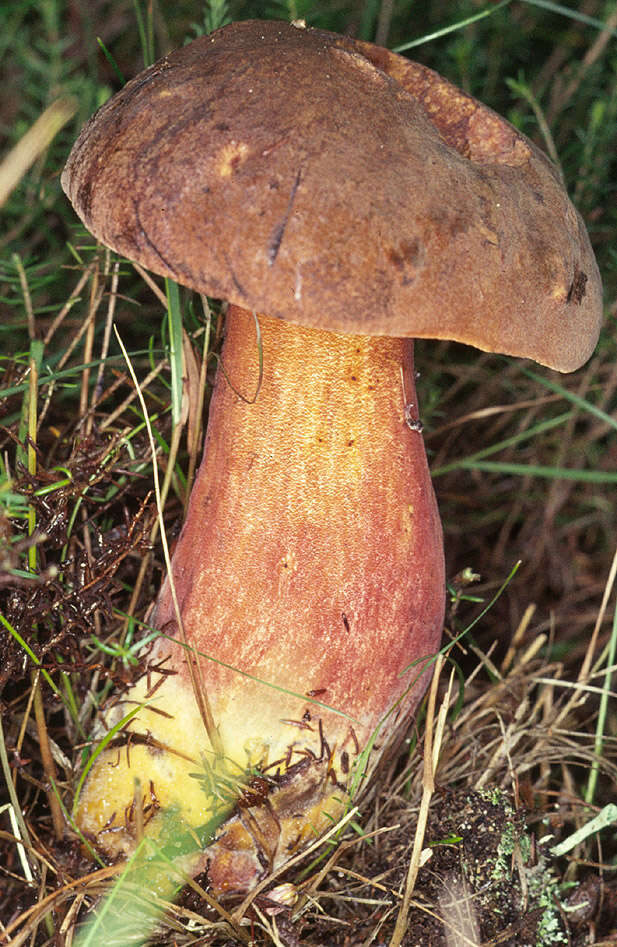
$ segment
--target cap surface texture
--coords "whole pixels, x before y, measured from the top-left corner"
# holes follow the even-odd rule
[[[347,333],[453,339],[487,350],[529,357],[563,371],[573,370],[589,357],[597,340],[601,315],[601,282],[585,228],[545,155],[502,118],[428,69],[377,46],[326,32],[273,21],[234,23],[169,55],[131,81],[87,123],[72,151],[61,181],[84,224],[105,244],[150,269],[207,294],[296,323]]]

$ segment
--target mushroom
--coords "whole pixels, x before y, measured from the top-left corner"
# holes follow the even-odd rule
[[[333,824],[390,744],[405,732],[424,690],[442,630],[444,595],[442,535],[418,418],[412,355],[413,336],[458,340],[488,351],[528,357],[562,371],[573,371],[591,355],[599,330],[602,288],[587,233],[547,157],[507,122],[434,72],[372,44],[283,22],[237,22],[172,53],[127,84],[86,124],[70,156],[61,181],[78,214],[95,237],[122,255],[195,290],[228,301],[225,341],[211,405],[204,455],[171,566],[180,614],[167,578],[149,620],[162,633],[152,649],[147,670],[108,716],[108,726],[137,706],[138,712],[91,768],[78,808],[78,826],[110,857],[129,852],[142,828],[156,837],[164,810],[177,809],[191,827],[205,826],[221,808],[230,814],[206,849],[210,881],[217,893],[246,890]],[[263,355],[263,378],[259,385],[259,344]]]

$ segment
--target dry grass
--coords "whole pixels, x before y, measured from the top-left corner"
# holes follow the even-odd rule
[[[213,903],[204,878],[189,880],[176,905],[170,904],[152,939],[159,944],[264,945],[515,945],[539,942],[540,894],[553,903],[556,926],[546,943],[617,944],[616,826],[593,832],[564,857],[550,851],[617,799],[617,717],[615,711],[615,504],[617,373],[614,336],[617,282],[611,256],[617,225],[607,189],[614,161],[617,93],[602,70],[614,55],[614,36],[570,22],[552,48],[543,33],[538,40],[544,56],[528,84],[587,219],[606,277],[609,327],[590,364],[569,378],[451,345],[420,343],[417,356],[425,435],[445,526],[450,598],[445,641],[454,641],[478,617],[519,560],[521,566],[494,605],[448,653],[458,670],[451,685],[446,661],[424,714],[330,846],[326,842],[243,902]],[[140,625],[165,573],[152,488],[150,449],[136,392],[112,335],[113,320],[127,346],[152,420],[166,496],[164,517],[171,542],[179,527],[201,437],[200,380],[211,382],[223,322],[216,310],[205,356],[206,321],[199,300],[182,297],[191,380],[185,391],[184,435],[172,437],[169,361],[158,331],[164,317],[160,286],[78,237],[76,254],[65,251],[66,236],[77,237],[49,196],[69,138],[46,173],[43,150],[25,179],[20,206],[8,205],[2,274],[3,339],[0,444],[0,634],[1,766],[6,783],[0,804],[0,943],[72,945],[81,920],[122,873],[123,867],[98,865],[82,851],[70,826],[72,801],[100,705],[132,681],[142,641]],[[508,52],[509,36],[497,30],[481,39],[470,30],[435,63],[456,81],[473,51],[491,49],[485,69],[462,84],[497,89],[496,60]],[[502,929],[494,929],[495,902],[483,900],[491,879],[479,881],[479,855],[498,860],[497,849],[474,849],[496,819],[515,833],[499,887],[510,896]],[[130,12],[114,5],[103,38],[124,52]],[[531,37],[535,28],[528,6],[513,5],[509,28]],[[469,799],[486,820],[467,829],[452,822],[457,810],[468,812]],[[382,4],[379,30],[405,31],[390,6]],[[615,25],[616,10],[591,2],[585,11]],[[533,114],[520,96],[512,107],[513,118]],[[85,62],[87,44],[75,43],[74,62]],[[2,117],[10,125],[14,106],[7,98]],[[134,49],[124,63],[138,68]]]
[[[482,943],[483,909],[466,892],[465,872],[448,869],[441,886],[458,897],[436,897],[425,879],[435,871],[426,824],[436,833],[454,795],[500,786],[536,840],[550,836],[544,851],[576,830],[614,796],[617,774],[614,696],[604,717],[602,747],[596,745],[596,727],[607,680],[607,653],[614,597],[607,543],[614,511],[593,485],[530,478],[526,491],[514,493],[502,477],[457,469],[438,478],[453,570],[471,561],[489,580],[472,584],[460,568],[452,582],[447,634],[453,639],[482,609],[473,596],[488,600],[505,577],[504,564],[533,553],[482,620],[449,653],[462,671],[449,695],[445,672],[411,741],[381,772],[378,784],[339,836],[337,848],[320,847],[324,860],[312,865],[310,856],[267,883],[243,904],[213,905],[201,879],[190,883],[177,906],[170,906],[156,943],[225,943],[349,945],[436,943],[437,928],[447,944]],[[35,528],[30,538],[19,534],[15,517],[5,518],[4,617],[16,634],[3,637],[4,743],[23,820],[12,827],[6,815],[1,840],[4,874],[1,908],[6,943],[71,943],[77,919],[123,870],[120,866],[94,868],[80,853],[65,822],[80,769],[80,754],[101,700],[131,680],[137,648],[127,636],[131,617],[141,617],[161,579],[162,565],[155,539],[148,442],[136,412],[136,394],[122,362],[108,362],[99,384],[87,386],[75,343],[84,325],[70,322],[69,310],[49,331],[66,330],[66,366],[74,365],[72,380],[85,395],[75,416],[62,419],[54,407],[57,390],[39,400],[35,471],[17,470],[11,488],[34,513]],[[469,450],[469,426],[490,425],[480,443],[497,443],[570,406],[514,364],[492,373],[487,357],[447,368],[468,392],[451,418],[428,435],[436,468]],[[614,844],[611,831],[590,837],[567,859],[552,860],[557,877],[566,884],[592,886],[593,908],[561,916],[573,944],[594,930],[597,943],[609,943],[615,927]],[[114,270],[103,257],[88,271],[81,298],[89,303],[86,326],[102,326],[130,304],[118,297]],[[170,442],[164,380],[169,370],[165,358],[142,363],[134,356],[145,382],[142,390],[163,444]],[[569,433],[566,464],[586,445],[607,437],[607,423],[582,411]],[[563,453],[560,439],[533,437],[533,463],[554,465],[554,450]],[[171,525],[181,520],[185,486],[175,473],[165,515]],[[41,576],[35,584],[12,571],[35,548]],[[14,364],[15,407],[20,406],[30,366]],[[25,641],[36,656],[30,676],[23,678]],[[567,383],[580,396],[590,377],[589,370]],[[606,391],[614,372],[596,364],[593,377],[603,379]],[[585,797],[594,766],[599,777],[589,805]],[[520,929],[507,930],[499,943],[519,943]],[[164,469],[173,470],[166,448],[158,452]],[[554,558],[559,565],[557,588],[550,582]],[[561,889],[564,904],[581,888]],[[104,351],[105,331],[91,333]],[[16,443],[6,428],[3,451]],[[197,326],[193,342],[198,348],[204,328]],[[462,903],[469,923],[460,932]],[[88,362],[97,362],[99,353],[94,346]],[[505,405],[504,390],[516,395]]]

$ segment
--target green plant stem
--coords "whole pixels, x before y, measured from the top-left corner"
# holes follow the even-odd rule
[[[207,297],[202,295],[201,299],[206,321],[202,351],[198,392],[198,408],[194,413],[193,426],[189,438],[189,463],[187,473],[184,509],[184,514],[186,514],[197,463],[199,433],[201,422],[207,379],[207,366],[210,344],[212,318]]]
[[[605,727],[607,722],[608,705],[611,694],[611,686],[617,655],[617,602],[613,614],[612,631],[608,646],[608,653],[606,659],[606,668],[603,691],[601,695],[596,726],[596,731],[594,745],[594,759],[589,772],[584,798],[587,804],[592,805],[599,775],[600,761],[603,752]],[[614,557],[609,581],[614,580],[617,569],[617,551]]]

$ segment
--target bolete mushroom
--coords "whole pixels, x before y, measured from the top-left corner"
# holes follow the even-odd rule
[[[176,807],[190,826],[205,825],[221,801],[237,806],[208,849],[210,880],[216,891],[245,890],[333,823],[348,801],[352,775],[369,775],[386,747],[408,724],[427,682],[428,663],[439,647],[444,607],[444,572],[441,531],[418,420],[412,361],[412,337],[460,340],[484,350],[526,356],[565,372],[579,367],[595,348],[601,313],[601,285],[585,228],[547,157],[507,122],[427,68],[365,42],[281,22],[235,22],[170,54],[129,83],[86,124],[68,160],[62,183],[83,222],[104,244],[155,272],[229,303],[223,354],[211,406],[204,456],[171,567],[185,636],[180,635],[168,578],[150,620],[163,633],[152,649],[148,672],[124,697],[110,723],[137,705],[140,711],[92,767],[79,804],[79,828],[110,856],[130,851],[141,828],[156,835],[161,810]],[[195,700],[189,661],[198,669],[208,702]],[[263,380],[259,387],[257,318],[263,355]]]

